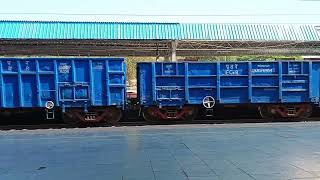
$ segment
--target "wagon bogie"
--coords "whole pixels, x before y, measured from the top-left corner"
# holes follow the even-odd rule
[[[120,120],[122,116],[122,111],[120,108],[114,107],[108,107],[104,108],[93,108],[86,112],[80,109],[76,108],[70,109],[63,113],[63,119],[66,123],[75,125],[82,124],[114,124],[120,121]]]
[[[185,106],[181,108],[177,107],[150,107],[144,108],[143,113],[143,118],[147,121],[151,122],[155,122],[159,120],[172,121],[180,120],[187,121],[192,121],[197,116],[198,108],[194,106]]]
[[[266,119],[277,118],[307,118],[311,116],[313,107],[312,106],[311,104],[278,104],[274,105],[263,105],[259,106],[259,112],[262,118]]]

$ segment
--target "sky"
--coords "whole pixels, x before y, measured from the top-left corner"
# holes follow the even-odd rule
[[[115,22],[169,22],[192,23],[275,23],[320,24],[320,0],[2,0],[0,8],[0,20],[20,20],[43,21],[92,21]]]

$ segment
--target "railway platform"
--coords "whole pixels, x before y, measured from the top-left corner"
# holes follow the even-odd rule
[[[201,124],[182,125],[114,127],[59,129],[19,130],[0,131],[0,180],[6,180],[122,180],[218,180],[222,179],[231,180],[255,180],[310,179],[320,179],[320,122],[295,122],[293,123],[241,124],[199,125]]]

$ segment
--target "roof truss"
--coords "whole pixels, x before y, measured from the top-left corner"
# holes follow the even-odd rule
[[[0,55],[5,56],[89,56],[146,56],[163,57],[170,56],[172,51],[172,40],[32,40],[24,39],[8,40],[2,39],[0,42]],[[301,41],[215,41],[181,40],[173,42],[177,42],[176,51],[177,56],[206,56],[229,55],[261,55],[265,54],[272,55],[320,55],[320,41],[311,41],[307,42]]]

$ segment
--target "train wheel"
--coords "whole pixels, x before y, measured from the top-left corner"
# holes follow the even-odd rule
[[[260,116],[264,119],[273,119],[274,117],[273,113],[272,115],[272,110],[271,106],[263,105],[261,106],[259,106],[258,111],[259,109]]]
[[[186,121],[193,121],[196,117],[198,113],[198,109],[197,107],[187,106],[183,108],[182,111],[184,111],[183,116],[182,114],[182,119]]]
[[[81,122],[81,118],[79,118],[77,114],[79,113],[74,110],[70,110],[66,112],[64,112],[62,117],[64,122],[67,124],[73,125],[77,126],[81,124],[82,120]]]
[[[298,112],[300,111],[299,118],[305,119],[309,118],[312,114],[312,106],[309,104],[304,104],[302,105],[301,105],[298,107],[298,109],[299,107]]]
[[[111,108],[107,108],[103,113],[103,116],[104,122],[111,124],[114,124],[120,121],[122,117],[122,110],[118,108],[112,107]]]
[[[160,118],[155,115],[154,116],[155,108],[151,107],[144,109],[142,113],[142,116],[144,120],[150,123],[155,123],[160,121]]]

